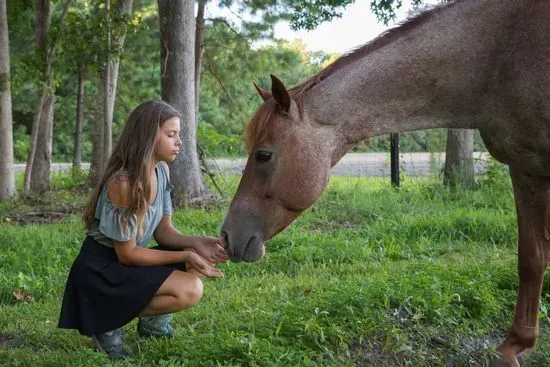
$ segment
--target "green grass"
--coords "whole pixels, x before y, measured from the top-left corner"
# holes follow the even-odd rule
[[[332,178],[328,190],[319,201],[290,227],[270,242],[264,260],[250,264],[224,264],[225,279],[205,281],[204,299],[192,309],[175,315],[175,325],[181,336],[172,340],[140,340],[135,333],[135,321],[126,327],[126,341],[132,353],[126,361],[110,364],[106,357],[92,350],[90,340],[74,331],[56,329],[61,296],[68,270],[83,238],[82,225],[78,216],[72,215],[54,224],[15,225],[6,221],[14,211],[21,213],[36,207],[68,207],[75,212],[85,201],[86,194],[81,181],[61,175],[54,180],[57,190],[51,197],[1,204],[0,216],[5,221],[0,226],[0,366],[411,366],[462,366],[481,365],[489,358],[511,322],[517,287],[515,214],[509,178],[492,175],[473,191],[449,190],[434,179],[407,179],[400,190],[391,189],[387,179]],[[188,209],[175,212],[174,223],[183,233],[216,235],[228,203],[224,201],[208,209]],[[550,306],[550,282],[548,278],[543,293],[541,320],[542,329],[537,352],[524,359],[521,366],[546,366],[550,357],[549,315],[545,312]],[[30,298],[18,302],[12,293],[20,289]],[[229,192],[235,189],[236,179],[229,179]]]

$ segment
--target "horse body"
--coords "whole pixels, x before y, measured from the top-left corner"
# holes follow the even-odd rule
[[[310,119],[320,124],[337,124],[349,143],[347,148],[366,138],[384,133],[442,127],[447,128],[476,128],[480,130],[490,152],[503,163],[525,167],[525,163],[532,162],[534,173],[550,176],[550,36],[550,22],[544,19],[550,12],[549,2],[517,1],[465,1],[454,4],[451,8],[425,14],[411,23],[407,32],[386,35],[374,43],[361,59],[353,61],[338,69],[307,91],[304,97],[304,108]],[[385,36],[393,40],[385,42]]]
[[[432,128],[478,128],[489,152],[498,160],[510,166],[518,217],[520,286],[514,322],[506,340],[499,348],[504,362],[517,367],[516,354],[534,346],[538,330],[538,313],[543,276],[550,259],[550,21],[550,0],[463,0],[427,11],[370,43],[339,59],[289,92],[282,82],[273,75],[271,92],[256,87],[265,102],[250,121],[246,134],[251,153],[221,231],[227,249],[233,261],[256,261],[264,255],[264,242],[285,228],[319,197],[327,184],[331,167],[354,145],[366,138],[391,132]]]

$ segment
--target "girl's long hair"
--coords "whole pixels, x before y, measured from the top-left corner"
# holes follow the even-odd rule
[[[101,179],[94,189],[85,209],[83,217],[87,229],[92,230],[96,221],[95,214],[98,199],[108,180],[121,170],[125,170],[129,174],[130,194],[129,202],[123,213],[123,225],[127,228],[132,216],[136,213],[138,235],[142,235],[143,231],[142,225],[149,206],[148,200],[151,194],[151,187],[150,172],[157,140],[160,132],[160,128],[165,121],[171,118],[180,116],[179,112],[164,101],[156,100],[151,100],[142,103],[131,113],[125,126],[114,148],[106,169]]]

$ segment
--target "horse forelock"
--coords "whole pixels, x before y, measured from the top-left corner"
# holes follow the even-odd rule
[[[256,112],[247,124],[244,135],[245,148],[250,151],[254,145],[264,141],[269,131],[269,121],[275,112],[277,106],[274,100],[270,99],[263,104]]]
[[[273,123],[269,122],[275,114],[280,113],[278,104],[276,103],[274,99],[269,99],[260,107],[249,121],[246,126],[243,138],[246,150],[250,151],[254,145],[261,144],[268,136],[272,130]],[[298,107],[299,118],[302,118],[304,112],[303,105],[303,101],[296,97],[295,91],[290,91],[290,96],[296,103],[297,109]]]

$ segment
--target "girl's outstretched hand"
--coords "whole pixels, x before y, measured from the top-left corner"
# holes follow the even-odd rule
[[[222,272],[200,256],[192,250],[187,250],[189,251],[185,251],[187,255],[185,261],[188,266],[188,270],[187,271],[194,274],[200,278],[208,277],[215,278],[220,278],[224,276]]]
[[[228,261],[228,257],[218,238],[207,236],[202,237],[197,237],[195,247],[194,245],[194,250],[201,256],[206,260],[212,263],[224,263]]]

